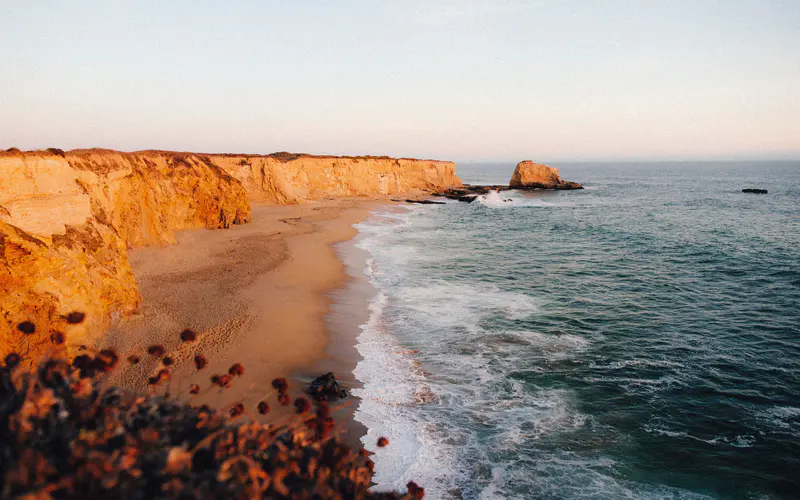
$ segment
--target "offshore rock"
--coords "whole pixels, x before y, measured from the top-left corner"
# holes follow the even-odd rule
[[[435,205],[443,205],[447,203],[443,202],[430,200],[423,200],[407,199],[403,201],[406,203],[413,204]],[[392,200],[395,201],[402,201],[400,200]]]
[[[529,190],[538,189],[566,190],[583,189],[581,185],[575,182],[565,181],[561,179],[556,168],[527,161],[523,161],[517,164],[509,185],[474,185],[466,184],[450,187],[433,192],[434,195],[469,203],[473,202],[480,196],[493,191],[500,192],[513,189]]]
[[[509,185],[510,189],[555,189],[559,190],[584,189],[579,183],[565,181],[561,179],[556,168],[526,160],[518,163],[512,176]]]

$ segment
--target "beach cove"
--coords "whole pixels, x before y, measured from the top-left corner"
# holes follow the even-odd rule
[[[113,347],[122,355],[143,353],[151,345],[164,345],[175,361],[169,392],[194,404],[207,404],[219,409],[242,401],[249,410],[275,392],[269,383],[277,377],[288,377],[292,395],[302,395],[313,377],[330,370],[352,386],[352,372],[356,362],[354,348],[359,319],[351,314],[360,307],[366,312],[366,302],[354,304],[332,332],[326,325],[334,293],[348,284],[349,278],[334,246],[356,235],[353,225],[364,220],[371,209],[387,204],[383,200],[335,199],[288,206],[254,206],[251,223],[225,231],[189,230],[176,234],[177,243],[168,247],[136,249],[130,253],[131,265],[144,298],[139,314],[116,322],[97,345]],[[124,366],[112,375],[111,382],[138,391],[147,391],[147,379],[162,366],[144,356],[141,364]],[[226,372],[233,363],[241,363],[246,371],[228,391],[209,386],[210,375]],[[349,417],[355,404],[343,401],[334,413],[345,434],[357,428]],[[198,332],[197,344],[182,345],[176,333],[186,328]],[[200,352],[210,361],[207,369],[196,371],[190,359]],[[265,420],[287,419],[287,410],[277,407]],[[187,392],[191,383],[207,389],[194,397]],[[360,435],[342,436],[349,442],[357,443]],[[330,336],[335,334],[337,342],[332,346]],[[340,354],[329,357],[329,348]]]

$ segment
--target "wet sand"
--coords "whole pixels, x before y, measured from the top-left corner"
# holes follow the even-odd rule
[[[332,300],[331,307],[325,318],[329,341],[327,345],[325,356],[306,369],[302,370],[296,374],[301,381],[308,383],[319,373],[335,372],[337,378],[350,389],[361,387],[361,383],[355,378],[353,371],[361,357],[356,347],[357,342],[356,338],[360,333],[360,327],[368,321],[370,313],[369,305],[376,291],[364,273],[368,252],[357,247],[355,238],[335,244],[335,249],[340,260],[344,265],[347,276],[345,285],[332,290],[329,294]],[[366,435],[368,428],[353,419],[360,399],[351,396],[344,405],[334,411],[334,418],[341,423],[342,429],[348,433],[344,438],[351,446],[362,447],[360,438]]]
[[[366,319],[368,297],[358,298],[366,280],[359,281],[358,258],[363,260],[347,242],[357,234],[352,225],[365,219],[383,201],[338,199],[290,206],[254,206],[251,223],[224,230],[189,230],[178,233],[176,246],[131,250],[130,261],[144,298],[139,315],[118,321],[101,342],[118,350],[123,359],[132,353],[142,357],[142,363],[132,366],[125,362],[112,376],[110,382],[140,391],[153,391],[146,379],[164,366],[144,352],[149,345],[162,343],[176,362],[170,369],[173,380],[157,389],[194,404],[207,404],[220,410],[242,401],[252,417],[259,418],[253,408],[264,398],[273,410],[268,420],[283,421],[293,418],[288,408],[279,408],[271,382],[276,377],[289,377],[291,396],[301,396],[312,377],[331,370],[350,387],[355,383],[352,372],[359,356],[354,347],[359,325]],[[358,400],[347,398],[334,413],[345,439],[355,445],[363,430],[351,417]],[[236,378],[231,388],[221,389],[211,386],[210,376],[224,373],[237,361],[245,366],[244,376]],[[196,343],[181,343],[178,333],[189,327],[199,334]],[[197,373],[191,360],[198,352],[208,358],[209,366]],[[201,393],[192,397],[188,392],[189,384],[199,384]],[[345,245],[337,251],[333,246],[338,243]],[[347,270],[341,258],[348,260]]]

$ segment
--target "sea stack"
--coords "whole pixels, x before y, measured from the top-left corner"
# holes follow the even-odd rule
[[[552,167],[542,164],[535,163],[529,160],[525,160],[518,163],[509,183],[510,189],[559,189],[563,190],[576,189],[584,189],[580,184],[573,182],[565,181],[561,179],[557,168]]]

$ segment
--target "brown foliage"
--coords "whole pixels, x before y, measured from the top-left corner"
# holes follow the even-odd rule
[[[371,493],[372,463],[364,450],[352,450],[336,439],[327,437],[333,426],[327,402],[319,405],[314,417],[302,423],[295,421],[278,426],[248,422],[233,424],[232,419],[246,417],[245,405],[237,403],[221,414],[206,406],[192,407],[161,396],[143,396],[103,384],[100,380],[80,377],[105,371],[113,351],[105,350],[94,356],[89,353],[78,356],[72,364],[60,359],[45,359],[34,374],[15,368],[10,354],[0,374],[0,497],[57,498],[241,498],[422,499],[425,490],[410,482],[407,493]],[[296,398],[295,406],[304,413],[311,409],[308,399]],[[269,406],[263,400],[258,406],[259,413],[267,413]],[[163,368],[155,378],[163,380],[170,375]],[[280,395],[289,398],[284,384]],[[200,388],[192,385],[192,394]]]
[[[5,357],[5,366],[0,367],[0,498],[175,498],[198,499],[215,498],[344,499],[422,499],[425,491],[410,481],[407,494],[370,492],[373,465],[365,449],[353,450],[330,436],[334,426],[329,404],[322,400],[308,419],[312,406],[305,396],[294,400],[296,414],[288,423],[274,425],[252,422],[244,404],[238,401],[220,413],[206,406],[194,407],[163,396],[138,394],[105,384],[104,376],[118,365],[119,357],[113,349],[94,350],[81,345],[81,354],[72,359],[45,358],[34,372],[22,369],[20,355],[12,352]],[[235,376],[243,376],[244,368],[236,362],[226,374],[212,376],[212,383],[221,388],[229,388]],[[288,406],[291,402],[286,379],[273,380],[280,405]],[[155,386],[172,378],[168,368],[162,368],[148,382]],[[169,365],[164,346],[154,345],[147,351]],[[271,409],[265,400],[257,404],[258,414],[265,415]],[[206,365],[206,359],[199,354],[194,358],[198,369]],[[136,365],[141,359],[132,353],[126,359]],[[192,383],[187,392],[199,394],[200,387]],[[377,446],[384,447],[389,441],[381,437]],[[245,418],[244,423],[234,424],[233,419]]]

